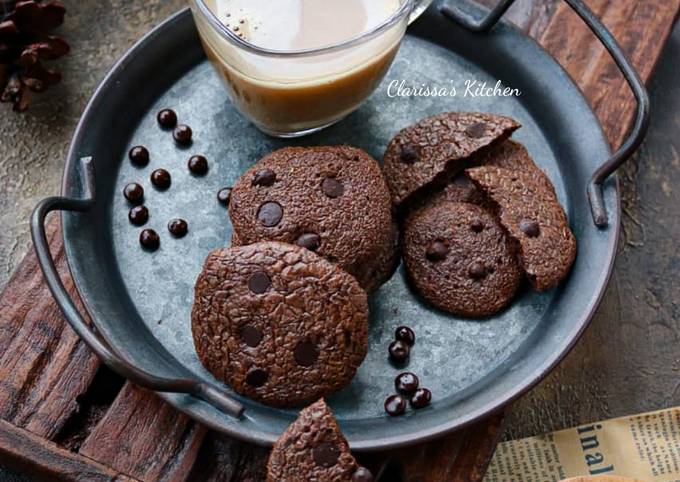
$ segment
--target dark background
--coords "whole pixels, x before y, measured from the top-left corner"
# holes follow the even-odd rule
[[[593,421],[680,405],[680,191],[680,27],[676,26],[650,87],[653,110],[652,128],[645,144],[633,161],[623,168],[620,174],[623,196],[623,235],[613,279],[593,323],[577,347],[551,375],[510,409],[506,418],[505,439],[529,436]],[[65,2],[69,12],[61,34],[68,38],[74,52],[58,62],[66,78],[63,83],[37,98],[26,114],[14,114],[8,105],[0,105],[0,270],[0,287],[4,286],[12,272],[30,247],[27,221],[32,208],[40,198],[58,193],[63,165],[71,135],[87,100],[108,69],[137,39],[171,13],[185,5],[184,0],[82,0]],[[0,468],[0,482],[26,480]]]

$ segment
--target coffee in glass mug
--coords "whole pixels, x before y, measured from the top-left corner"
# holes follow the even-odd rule
[[[277,137],[295,137],[319,130],[340,120],[353,111],[375,90],[393,61],[415,7],[422,11],[423,3],[412,0],[190,0],[200,37],[207,55],[225,82],[232,101],[238,110],[264,132]]]

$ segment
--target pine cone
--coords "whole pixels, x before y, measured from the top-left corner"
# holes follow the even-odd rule
[[[26,0],[17,1],[13,8],[7,8],[12,2],[0,0],[0,102],[13,103],[13,110],[21,112],[28,108],[32,93],[42,92],[62,79],[60,72],[43,66],[43,62],[57,59],[68,53],[70,49],[65,40],[48,34],[63,23],[66,9],[59,1]],[[4,7],[8,13],[5,17],[1,18]]]

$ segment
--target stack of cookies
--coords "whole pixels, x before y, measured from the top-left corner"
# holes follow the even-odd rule
[[[336,421],[323,399],[302,410],[298,418],[282,435],[274,446],[268,462],[267,482],[300,481],[341,482],[372,482],[373,476],[366,468],[359,466],[349,450],[349,445],[341,433]]]
[[[390,193],[378,162],[361,149],[344,147],[286,148],[269,154],[244,173],[232,190],[229,212],[233,226],[232,247],[215,251],[209,255],[196,285],[192,319],[193,336],[200,360],[212,374],[242,394],[272,406],[300,406],[336,392],[350,382],[365,357],[368,347],[368,295],[391,277],[399,261],[399,235],[393,212]]]
[[[478,113],[444,113],[424,120],[399,132],[390,143],[385,154],[384,167],[393,201],[403,215],[403,247],[405,264],[411,282],[420,295],[435,307],[459,316],[478,318],[493,315],[507,306],[514,297],[525,275],[536,290],[543,291],[554,287],[568,274],[576,256],[576,241],[550,179],[539,169],[523,145],[508,138],[520,126],[512,118]]]

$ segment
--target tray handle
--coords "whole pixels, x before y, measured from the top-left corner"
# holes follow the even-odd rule
[[[626,80],[634,95],[637,102],[637,108],[635,122],[627,138],[618,150],[594,172],[588,186],[588,197],[590,204],[594,223],[601,228],[608,226],[608,217],[603,195],[602,185],[617,169],[631,157],[641,144],[648,130],[650,119],[650,103],[647,91],[637,72],[610,31],[605,27],[599,19],[585,4],[582,0],[564,0],[579,16],[602,43],[617,65]],[[496,25],[510,7],[516,0],[501,0],[482,20],[476,21],[470,18],[457,9],[447,6],[442,6],[440,10],[442,14],[471,31],[481,33],[486,32]]]
[[[37,205],[32,214],[30,224],[31,234],[38,260],[48,286],[62,312],[74,330],[95,354],[108,366],[120,375],[143,387],[160,392],[187,393],[199,397],[225,413],[238,418],[243,414],[245,408],[220,389],[200,380],[188,378],[162,378],[149,373],[137,367],[125,360],[111,349],[109,345],[98,336],[84,320],[61,280],[52,257],[46,235],[45,222],[47,215],[53,211],[87,212],[95,203],[95,194],[94,171],[92,158],[88,157],[81,159],[81,166],[84,177],[85,196],[80,199],[57,197],[46,198]]]

